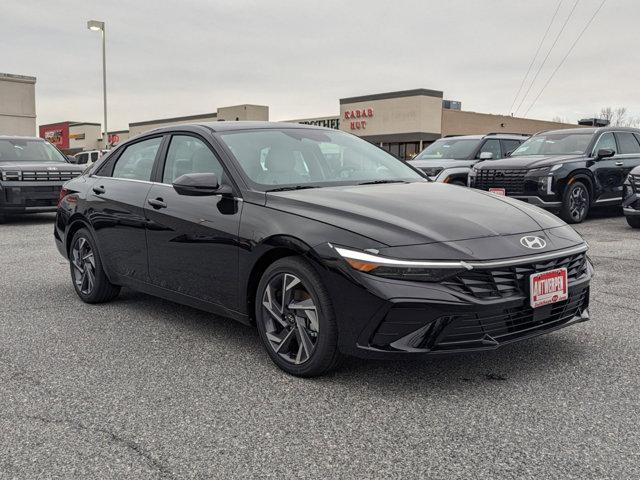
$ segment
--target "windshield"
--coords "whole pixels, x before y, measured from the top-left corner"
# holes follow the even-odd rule
[[[54,147],[46,141],[33,139],[0,139],[0,162],[31,162],[54,163],[66,163],[65,157]]]
[[[512,153],[512,157],[532,155],[561,155],[584,154],[591,139],[593,134],[591,132],[579,133],[560,133],[539,134],[531,138],[526,141]]]
[[[473,153],[478,144],[479,140],[475,139],[455,139],[441,139],[434,142],[421,152],[414,160],[439,159],[453,159],[455,160],[468,159]]]
[[[229,148],[248,177],[261,190],[273,190],[279,187],[300,187],[304,188],[365,183],[379,183],[409,181],[425,181],[424,177],[405,164],[381,149],[366,141],[339,131],[288,128],[225,132],[220,134],[221,139]]]

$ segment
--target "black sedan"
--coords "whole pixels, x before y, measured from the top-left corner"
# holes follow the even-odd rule
[[[343,354],[365,357],[393,357],[490,349],[588,319],[589,285],[592,272],[583,239],[559,219],[522,202],[456,186],[429,182],[416,170],[362,139],[339,131],[295,124],[252,122],[223,122],[162,128],[126,142],[82,176],[67,183],[57,213],[55,237],[59,251],[70,260],[71,282],[82,301],[96,303],[112,300],[124,286],[256,325],[267,352],[281,369],[298,376],[320,375],[335,366]]]

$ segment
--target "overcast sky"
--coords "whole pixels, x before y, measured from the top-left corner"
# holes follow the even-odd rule
[[[67,120],[100,122],[102,118],[101,58],[99,33],[86,30],[87,19],[104,20],[107,25],[107,63],[110,130],[127,128],[129,122],[215,111],[217,107],[245,103],[269,105],[272,120],[278,120],[338,114],[338,98],[422,87],[444,91],[445,98],[462,101],[463,109],[491,113],[507,113],[530,62],[558,4],[558,0],[438,0],[321,0],[300,0],[62,1],[3,0],[0,22],[0,72],[35,75],[38,124]],[[640,0],[609,0],[527,116],[546,120],[560,115],[570,121],[593,114],[603,106],[626,106],[633,116],[640,116]],[[581,0],[518,114],[524,113],[602,0]],[[564,0],[533,70],[534,74],[576,0]]]

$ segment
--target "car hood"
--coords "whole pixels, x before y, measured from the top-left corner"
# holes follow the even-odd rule
[[[331,187],[272,193],[267,193],[266,206],[332,225],[364,236],[389,246],[397,246],[444,242],[527,233],[566,225],[561,220],[545,211],[516,200],[458,186],[428,182],[417,182],[408,184],[389,184]]]
[[[77,171],[81,168],[77,165],[62,163],[51,163],[35,161],[27,161],[13,162],[7,161],[9,162],[0,162],[0,170],[7,171],[5,170],[18,171],[42,170],[61,171]]]
[[[460,160],[452,159],[430,159],[426,160],[411,160],[407,162],[412,166],[416,168],[438,168],[447,169],[465,167],[469,167],[479,161],[476,159],[464,159]]]
[[[583,159],[584,155],[555,155],[551,156],[539,155],[529,155],[525,156],[511,157],[497,160],[487,160],[477,164],[476,169],[529,169],[555,165],[567,162]]]

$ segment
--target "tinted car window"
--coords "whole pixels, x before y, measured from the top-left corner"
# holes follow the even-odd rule
[[[98,160],[99,156],[98,152],[92,152],[91,155],[91,161],[94,162]]]
[[[470,157],[477,146],[479,141],[478,139],[452,139],[441,139],[434,142],[425,149],[415,158],[416,160],[437,159],[467,159]]]
[[[518,148],[520,146],[521,142],[517,140],[503,139],[502,141],[501,139],[504,155],[508,152],[512,152]]]
[[[617,138],[619,146],[619,154],[633,154],[640,153],[640,145],[635,137],[632,133],[628,132],[619,132],[615,134]]]
[[[614,136],[610,131],[606,133],[602,134],[597,143],[594,149],[594,152],[598,152],[598,150],[603,149],[610,149],[617,153],[617,148]]]
[[[492,153],[492,158],[497,159],[501,158],[501,151],[500,144],[499,140],[495,139],[490,139],[485,141],[480,150],[477,156],[479,159],[480,154],[486,152]]]
[[[116,178],[142,180],[146,181],[150,180],[155,157],[162,140],[162,137],[158,137],[138,142],[127,147],[117,160],[113,170],[112,177]]]
[[[171,184],[179,177],[185,174],[196,173],[215,173],[218,177],[220,183],[222,183],[223,169],[221,164],[206,144],[198,138],[184,135],[174,135],[171,140],[165,164],[163,175],[163,183]]]
[[[88,154],[83,154],[85,153],[76,155],[78,165],[79,164],[86,164],[88,159]]]

